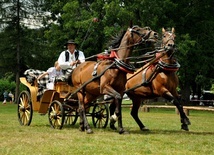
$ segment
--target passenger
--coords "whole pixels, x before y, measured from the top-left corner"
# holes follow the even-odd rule
[[[48,76],[48,83],[46,83],[46,88],[49,89],[54,89],[54,83],[56,78],[60,78],[63,74],[62,70],[59,65],[57,60],[54,65],[54,67],[50,67],[47,71],[42,74],[38,76],[37,80],[38,80],[46,76],[47,74]]]
[[[58,62],[61,69],[62,67],[63,73],[64,73],[66,77],[64,78],[68,78],[68,77],[70,74],[72,70],[73,69],[79,64],[83,62],[85,62],[85,57],[83,52],[76,49],[76,48],[78,44],[73,40],[68,40],[66,44],[65,45],[67,48],[68,49],[62,52],[61,53],[58,59]]]

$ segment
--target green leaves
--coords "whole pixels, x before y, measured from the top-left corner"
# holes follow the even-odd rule
[[[214,79],[214,66],[212,62],[214,62],[213,41],[214,35],[213,0],[199,1],[190,1],[182,0],[178,1],[172,0],[136,0],[132,1],[128,0],[93,0],[84,1],[78,0],[49,0],[39,1],[33,0],[27,1],[23,0],[21,4],[22,9],[20,14],[21,22],[26,17],[34,16],[34,14],[42,14],[42,20],[44,27],[32,31],[20,22],[21,31],[20,58],[21,62],[30,67],[39,68],[49,68],[57,58],[60,51],[64,50],[63,44],[69,39],[75,39],[79,44],[78,48],[84,52],[87,57],[102,52],[107,48],[107,44],[111,39],[111,37],[123,30],[127,29],[132,19],[134,25],[144,26],[148,26],[160,33],[162,27],[167,28],[175,27],[177,37],[176,42],[178,49],[177,56],[181,65],[179,72],[180,80],[184,81],[188,84],[192,81],[196,81],[199,74],[205,77]],[[0,3],[0,10],[2,18],[0,22],[5,21],[10,25],[5,29],[1,29],[0,37],[0,65],[3,66],[10,61],[13,70],[17,61],[11,61],[15,56],[17,44],[9,44],[18,40],[17,36],[17,32],[14,25],[17,21],[16,10],[16,5],[15,1],[8,0]],[[7,14],[4,3],[8,3],[11,11]],[[8,54],[4,51],[10,51]]]

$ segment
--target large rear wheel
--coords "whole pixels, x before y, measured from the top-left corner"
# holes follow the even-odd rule
[[[62,105],[59,101],[55,100],[56,101],[53,101],[50,105],[48,114],[49,122],[51,126],[51,127],[59,129],[62,129],[64,121],[65,116],[64,114],[64,110]]]
[[[32,104],[30,94],[28,91],[22,91],[19,96],[17,106],[18,104],[18,119],[20,124],[22,125],[29,126],[31,124],[33,112]]]
[[[92,112],[92,120],[94,127],[101,128],[106,128],[107,124],[108,126],[109,112],[108,105],[106,104],[95,104]]]

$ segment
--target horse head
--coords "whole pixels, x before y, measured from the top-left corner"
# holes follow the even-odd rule
[[[162,46],[161,44],[162,48],[166,48],[165,49],[173,51],[175,48],[175,40],[176,36],[175,34],[175,30],[173,27],[171,31],[166,31],[163,27],[162,29]]]
[[[176,37],[175,33],[175,29],[173,27],[171,31],[166,31],[163,27],[162,29],[162,39],[161,48],[163,48],[159,51],[167,53],[163,56],[163,58],[162,56],[158,62],[159,67],[163,69],[161,70],[173,71],[173,72],[178,70],[180,67],[180,65],[174,57],[174,54],[176,50],[175,43],[175,37]]]
[[[152,30],[151,29],[150,27],[146,27],[142,28],[138,26],[133,26],[133,27],[128,29],[130,33],[130,42],[134,44],[146,44],[144,43],[149,42],[156,43],[156,42],[158,38],[158,33]]]
[[[134,47],[145,44],[149,42],[153,44],[156,43],[156,42],[158,38],[158,33],[152,30],[150,29],[152,28],[146,27],[142,28],[138,26],[134,26],[130,28],[128,28],[128,29],[124,34],[121,40],[120,41],[120,45],[119,45],[117,53],[118,53],[118,58],[119,58],[125,62],[126,62],[126,58],[131,55],[131,53]]]

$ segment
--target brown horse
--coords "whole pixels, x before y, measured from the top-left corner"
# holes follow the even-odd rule
[[[143,100],[148,99],[152,99],[158,97],[162,97],[168,100],[176,106],[179,111],[182,125],[181,124],[181,128],[188,131],[188,125],[190,125],[190,121],[185,114],[179,100],[179,96],[176,90],[178,83],[178,78],[176,72],[180,66],[177,61],[173,57],[175,50],[175,45],[174,41],[175,37],[174,28],[169,32],[162,28],[162,49],[156,52],[156,59],[148,64],[148,63],[141,68],[137,70],[134,74],[127,74],[126,92],[129,97],[132,101],[133,106],[131,112],[132,116],[139,126],[141,130],[148,130],[141,121],[138,116],[138,110]]]
[[[128,29],[121,37],[118,37],[114,44],[113,48],[117,48],[112,50],[111,54],[108,60],[104,60],[99,62],[93,61],[87,61],[81,64],[73,70],[72,77],[72,84],[77,90],[72,94],[77,93],[79,104],[80,126],[80,131],[85,131],[85,129],[87,133],[93,133],[88,123],[85,110],[85,105],[93,101],[103,94],[106,94],[113,97],[116,105],[115,112],[118,118],[119,133],[124,133],[125,131],[122,126],[121,105],[122,98],[121,96],[125,89],[126,80],[126,76],[127,72],[133,72],[134,68],[129,64],[129,60],[127,59],[132,53],[134,47],[141,45],[147,42],[155,42],[157,38],[157,33],[153,31],[148,27],[142,28],[138,26],[134,26]]]

